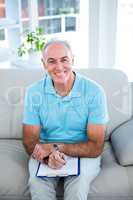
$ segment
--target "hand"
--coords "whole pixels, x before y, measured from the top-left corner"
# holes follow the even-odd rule
[[[53,151],[49,156],[48,162],[48,166],[54,169],[58,169],[62,167],[62,166],[66,164],[65,155],[65,154],[58,151]]]
[[[44,158],[48,156],[49,156],[52,151],[52,144],[36,144],[33,152],[32,155],[33,158],[41,162],[43,162],[43,158]]]

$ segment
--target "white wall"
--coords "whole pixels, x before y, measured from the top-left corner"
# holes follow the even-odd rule
[[[90,0],[90,5],[89,9],[90,17],[89,29],[90,27],[89,34],[89,50],[90,48],[89,57],[89,66],[92,67],[114,67],[115,61],[116,38],[116,32],[117,12],[117,0]]]

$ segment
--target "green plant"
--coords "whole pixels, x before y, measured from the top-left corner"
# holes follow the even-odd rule
[[[43,33],[43,32],[42,28],[36,28],[36,30],[34,31],[27,31],[23,39],[23,43],[18,47],[18,56],[20,56],[20,57],[26,54],[28,55],[28,54],[32,52],[37,52],[38,50],[38,52],[42,50],[46,42],[46,39]]]

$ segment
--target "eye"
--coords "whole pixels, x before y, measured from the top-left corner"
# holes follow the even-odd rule
[[[47,63],[50,64],[55,64],[57,62],[54,60],[48,60]]]
[[[68,58],[63,58],[62,57],[61,62],[65,63],[69,63],[70,62]]]

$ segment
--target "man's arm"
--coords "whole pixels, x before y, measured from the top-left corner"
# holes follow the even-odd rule
[[[51,144],[41,144],[39,140],[40,130],[40,126],[34,125],[23,125],[23,143],[26,150],[29,155],[33,155],[31,156],[37,160],[42,161],[45,157],[49,156],[49,155],[53,150],[53,145]]]
[[[23,125],[23,143],[26,150],[29,155],[30,155],[32,154],[35,147],[35,145],[40,143],[39,140],[40,126],[32,125]]]
[[[102,153],[104,142],[105,133],[106,127],[105,125],[93,124],[89,124],[87,128],[87,132],[89,139],[87,142],[82,142],[74,144],[59,144],[59,151],[60,151],[67,155],[71,156],[88,157],[93,158],[98,156]]]

